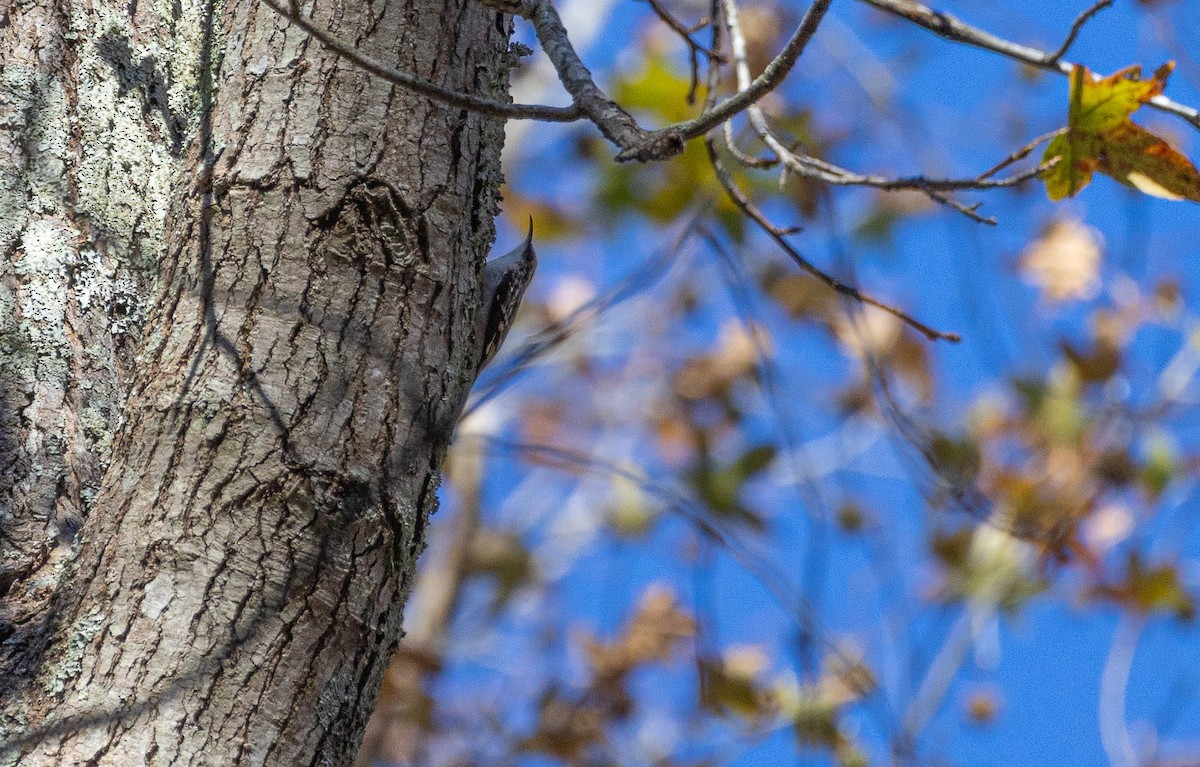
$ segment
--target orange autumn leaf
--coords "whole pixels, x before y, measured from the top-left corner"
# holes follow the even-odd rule
[[[1150,80],[1141,80],[1141,67],[1130,67],[1103,78],[1097,78],[1085,67],[1076,64],[1071,74],[1070,101],[1067,131],[1051,141],[1043,157],[1043,162],[1058,161],[1043,174],[1049,197],[1056,201],[1075,195],[1089,183],[1094,172],[1098,170],[1127,185],[1151,195],[1175,200],[1188,199],[1200,201],[1200,174],[1189,160],[1164,140],[1128,119],[1136,110],[1162,92],[1174,64],[1169,62],[1157,70]]]
[[[1200,174],[1188,158],[1169,145],[1166,141],[1136,124],[1127,121],[1112,130],[1107,136],[1106,145],[1101,157],[1100,170],[1118,181],[1153,196],[1174,200],[1186,199],[1200,201]]]

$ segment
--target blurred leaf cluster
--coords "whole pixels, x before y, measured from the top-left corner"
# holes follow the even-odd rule
[[[441,641],[418,652],[419,705],[408,710],[419,765],[654,765],[664,767],[806,762],[847,766],[977,763],[954,749],[1009,726],[1026,729],[1053,723],[1008,720],[1047,696],[1036,668],[1005,672],[998,637],[1058,617],[1106,626],[1113,616],[1180,631],[1180,658],[1195,649],[1195,486],[1200,325],[1188,246],[1169,222],[1185,205],[1150,198],[1200,198],[1185,142],[1129,119],[1167,87],[1168,66],[1146,79],[1133,67],[1099,78],[1080,65],[1065,79],[1007,62],[982,71],[986,86],[948,68],[977,66],[978,50],[946,64],[946,43],[891,16],[850,6],[819,33],[793,81],[760,104],[772,127],[812,158],[889,172],[987,166],[1035,134],[1069,124],[1048,143],[1042,180],[1053,204],[1034,182],[981,195],[1000,221],[993,230],[969,221],[919,190],[850,189],[735,159],[761,145],[742,119],[718,151],[739,185],[772,220],[804,228],[780,236],[825,272],[965,336],[962,345],[932,344],[894,313],[854,300],[801,268],[727,196],[700,141],[663,164],[613,163],[612,149],[585,130],[565,129],[510,168],[504,211],[517,230],[534,216],[543,265],[495,374],[505,388],[460,427],[432,548],[470,511],[480,515],[454,576],[453,620]],[[687,48],[651,11],[664,8],[686,28],[706,19],[711,4],[663,0],[618,11],[601,82],[645,124],[664,125],[696,116],[708,94],[702,77],[693,85]],[[791,4],[764,2],[741,7],[749,65],[756,74],[778,50],[799,16]],[[1187,4],[1145,0],[1123,11],[1146,31],[1171,24]],[[1180,60],[1172,85],[1196,80],[1185,50],[1140,39],[1142,60]],[[995,14],[1038,29],[1031,6],[1008,3]],[[447,560],[426,557],[426,579],[447,578]],[[736,85],[728,66],[716,84],[723,95]],[[1097,170],[1138,191],[1103,180],[1087,186]],[[1144,764],[1171,764],[1159,749]]]

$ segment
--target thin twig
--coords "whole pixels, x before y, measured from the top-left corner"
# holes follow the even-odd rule
[[[659,0],[646,0],[656,15],[688,46],[689,56],[690,82],[686,101],[689,105],[694,103],[699,84],[699,56],[704,55],[710,62],[723,60],[720,55],[693,39],[692,34],[702,29],[710,22],[706,18],[691,27],[685,25],[665,8]]]
[[[1015,151],[999,163],[978,176],[979,179],[986,179],[1003,169],[1016,162],[1026,157],[1038,146],[1043,143],[1066,133],[1066,129],[1062,128],[1039,136],[1023,147]]]
[[[810,623],[814,639],[828,654],[830,658],[851,666],[858,663],[858,659],[847,654],[845,647],[821,626],[810,601],[774,567],[729,523],[706,511],[705,507],[685,492],[653,478],[639,470],[607,461],[601,458],[558,446],[510,441],[487,435],[472,435],[481,440],[489,449],[522,456],[531,463],[555,470],[585,475],[618,477],[634,484],[644,492],[660,501],[667,510],[678,515],[691,524],[702,534],[712,540],[767,591],[770,596],[788,613],[804,616]],[[854,692],[865,700],[875,691],[855,675],[849,675],[844,681]]]
[[[966,603],[949,635],[926,672],[915,698],[911,702],[905,714],[903,729],[896,739],[897,750],[901,753],[915,753],[915,745],[920,732],[940,708],[975,641],[977,632],[981,626],[995,617],[997,605],[992,601],[979,600]]]
[[[1044,51],[1007,40],[968,24],[949,14],[936,11],[913,0],[859,0],[873,7],[909,21],[933,32],[946,39],[991,51],[1038,68],[1054,71],[1064,75],[1071,74],[1073,64]],[[1149,101],[1151,107],[1180,117],[1200,129],[1200,110],[1179,103],[1160,94]]]
[[[1016,186],[1033,179],[1051,167],[1051,163],[1046,163],[1011,176],[999,179],[990,179],[982,176],[962,179],[930,178],[923,176],[899,177],[894,178],[862,175],[846,171],[838,175],[813,166],[807,161],[811,158],[792,154],[793,162],[786,155],[784,161],[792,172],[833,185],[855,185],[895,191],[909,189],[924,191],[943,192],[966,190],[983,190]]]
[[[766,169],[779,165],[779,158],[773,156],[757,157],[742,151],[738,146],[733,131],[733,122],[732,118],[721,124],[726,148],[738,163],[746,167]],[[721,42],[721,0],[712,0],[712,13],[714,20],[712,27],[712,49],[720,52]],[[715,102],[720,73],[719,69],[710,62],[705,112],[711,111]],[[727,59],[722,54],[722,61]],[[749,108],[757,108],[756,105]]]
[[[1072,46],[1083,27],[1093,16],[1112,5],[1113,0],[1098,0],[1075,19],[1067,36],[1061,45],[1052,55],[1053,61],[1059,61],[1065,56]]]
[[[703,113],[699,117],[653,132],[644,146],[628,147],[617,156],[618,160],[636,159],[640,160],[649,159],[647,152],[664,143],[682,146],[684,142],[703,135],[719,125],[757,103],[781,84],[796,63],[819,26],[832,0],[814,0],[797,28],[783,49],[748,86]]]
[[[772,156],[760,157],[748,154],[738,147],[736,138],[733,134],[733,120],[728,120],[723,125],[724,143],[726,148],[738,163],[746,167],[768,169],[778,166],[781,162],[778,157]]]
[[[722,57],[706,46],[692,38],[691,35],[701,30],[710,23],[708,19],[703,19],[695,25],[688,27],[662,6],[660,0],[646,0],[657,16],[683,39],[688,46],[694,50],[720,62]]]
[[[949,195],[944,193],[932,190],[922,190],[931,200],[949,207],[979,223],[992,226],[997,225],[995,217],[985,217],[977,212],[981,206],[979,202],[968,204],[959,202]]]
[[[1118,622],[1108,656],[1101,677],[1098,710],[1097,714],[1102,744],[1111,767],[1136,767],[1139,763],[1128,732],[1126,720],[1126,699],[1129,678],[1138,643],[1145,621],[1143,616],[1135,614],[1123,614]]]
[[[773,224],[749,199],[732,178],[718,155],[713,138],[709,136],[704,139],[711,164],[720,183],[736,206],[768,233],[799,267],[836,292],[863,303],[885,311],[921,333],[931,341],[944,340],[956,343],[961,341],[961,336],[955,333],[939,331],[917,320],[900,309],[872,297],[826,273],[810,262],[787,241],[785,232]]]
[[[867,186],[887,190],[914,189],[922,191],[933,200],[946,205],[978,222],[994,224],[994,219],[984,218],[975,212],[979,205],[968,206],[954,200],[944,193],[957,190],[998,188],[1017,185],[1036,177],[1049,166],[1040,167],[1003,179],[991,179],[986,177],[996,172],[997,168],[984,175],[969,179],[932,179],[922,176],[895,178],[858,174],[819,159],[796,153],[792,147],[784,145],[771,129],[762,110],[756,103],[746,109],[749,121],[759,137],[784,165],[786,170],[801,176],[834,185],[848,185]],[[722,0],[724,21],[729,33],[739,91],[750,86],[750,77],[745,40],[740,24],[737,0]]]
[[[595,82],[591,73],[579,57],[555,8],[548,0],[515,0],[501,4],[493,2],[488,4],[506,11],[518,13],[532,23],[540,44],[556,71],[563,86],[586,116],[594,123],[604,136],[619,147],[625,148],[638,145],[645,140],[647,133],[630,114],[606,94]]]
[[[703,534],[715,541],[767,590],[780,606],[790,612],[806,613],[811,610],[808,600],[770,564],[742,534],[725,520],[706,512],[704,505],[692,497],[690,492],[655,479],[638,468],[615,463],[593,455],[553,445],[511,441],[484,434],[466,434],[462,437],[478,439],[491,450],[516,454],[533,464],[556,470],[583,475],[604,476],[627,480],[693,525]],[[833,650],[838,645],[827,636],[827,646]]]
[[[511,119],[526,119],[550,122],[573,122],[584,118],[584,113],[578,106],[560,107],[540,105],[506,103],[452,90],[423,79],[408,72],[390,67],[344,43],[304,18],[293,1],[288,9],[273,0],[264,0],[265,4],[339,56],[382,78],[439,102],[489,116]]]

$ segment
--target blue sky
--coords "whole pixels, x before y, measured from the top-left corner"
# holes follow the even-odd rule
[[[933,344],[929,350],[940,382],[935,404],[912,414],[925,422],[953,428],[973,400],[1013,376],[1045,377],[1061,338],[1081,338],[1091,309],[1115,302],[1127,281],[1146,286],[1165,276],[1181,281],[1190,316],[1200,285],[1195,267],[1200,211],[1194,203],[1152,200],[1099,176],[1078,198],[1054,205],[1040,189],[964,194],[1000,223],[987,228],[948,211],[910,218],[882,245],[854,241],[845,234],[865,213],[869,195],[853,190],[833,190],[834,216],[813,223],[793,241],[810,259],[903,306],[930,325],[963,334],[961,345]],[[896,22],[883,24],[860,4],[841,0],[784,89],[786,98],[812,106],[822,127],[851,136],[835,159],[856,170],[967,176],[988,167],[1029,138],[1065,124],[1067,80],[1050,74],[1023,78],[1014,62]],[[807,597],[817,604],[823,630],[855,640],[884,681],[883,706],[902,711],[912,694],[896,670],[908,664],[918,682],[961,614],[958,607],[937,608],[924,599],[936,578],[923,543],[932,519],[923,493],[930,485],[901,439],[868,438],[860,455],[816,483],[821,495],[861,500],[885,527],[891,582],[881,582],[878,552],[812,518],[812,509],[779,467],[754,492],[770,523],[756,550],[790,589],[803,589],[815,535],[822,557]],[[919,740],[920,764],[1019,766],[1108,764],[1098,717],[1101,679],[1120,618],[1114,608],[1080,602],[1078,583],[1064,575],[1016,617],[1002,617],[982,627],[941,705]],[[717,647],[754,643],[770,647],[775,670],[804,664],[793,650],[797,621],[737,559],[717,546],[684,563],[675,555],[697,537],[687,521],[671,517],[636,545],[588,536],[585,521],[573,527],[582,541],[549,590],[549,608],[533,616],[517,609],[496,635],[511,640],[529,631],[528,622],[567,622],[602,633],[614,631],[645,583],[665,580],[706,610]],[[1200,742],[1200,632],[1174,619],[1153,617],[1140,635],[1126,691],[1126,721],[1135,746],[1144,747],[1154,726],[1167,749]],[[666,279],[606,314],[587,338],[616,370],[647,347],[670,353],[704,348],[737,313],[724,290],[712,290],[685,324],[659,328],[661,308],[682,282],[717,288],[722,282],[713,257],[700,249]],[[806,442],[850,433],[833,408],[829,389],[851,366],[819,331],[787,323],[764,297],[753,299],[771,330],[790,432]],[[1089,23],[1068,57],[1104,74],[1137,62],[1152,70],[1172,55],[1162,29],[1187,42],[1200,39],[1200,3],[1165,2],[1155,16],[1130,0],[1120,0]],[[1103,289],[1093,301],[1051,308],[1018,273],[1018,255],[1046,222],[1062,215],[1077,217],[1104,234]],[[601,293],[661,249],[674,230],[631,218],[611,226],[593,225],[585,238],[543,244],[533,296],[545,301],[566,278],[585,277]],[[564,518],[587,520],[590,508],[567,480],[519,461],[497,458],[487,484],[491,520],[523,530],[536,552],[563,546]],[[567,154],[578,128],[536,126],[509,164],[510,183],[521,193],[582,207],[593,193],[599,171]],[[1053,49],[1085,4],[1077,0],[947,1],[933,5],[1010,39]],[[522,662],[577,674],[579,661],[567,648],[546,660],[534,643],[519,642],[501,653],[499,642],[450,668],[443,690],[485,696],[504,693]],[[1193,593],[1200,587],[1194,481],[1177,482],[1133,540],[1144,552],[1180,556]],[[1144,330],[1130,344],[1132,365],[1115,399],[1130,404],[1148,398],[1163,368],[1185,342],[1178,328]],[[703,743],[680,744],[680,753],[727,755],[729,764],[824,764],[827,757],[796,750],[791,733],[783,729],[759,741],[724,747],[719,733]],[[643,4],[617,3],[604,35],[584,55],[602,79],[627,63],[648,22]],[[895,88],[891,122],[873,112],[861,83],[832,50],[877,58]],[[646,681],[645,697],[663,711],[687,711],[695,675],[685,664]],[[602,425],[583,417],[606,455],[618,455],[669,481],[670,475],[643,455],[645,436]],[[513,410],[523,398],[570,384],[560,355],[507,391],[499,403]],[[780,440],[779,413],[756,392],[747,392],[748,440]],[[1200,152],[1200,133],[1173,117],[1143,109],[1134,119],[1171,137],[1194,159]],[[875,711],[858,705],[845,720],[872,750],[873,764],[891,763]],[[962,714],[965,697],[978,689],[994,690],[1000,702],[1000,717],[988,726],[972,726]],[[1183,103],[1200,104],[1197,63],[1181,60],[1166,94]],[[1192,408],[1181,409],[1168,428],[1185,451],[1198,441]],[[528,510],[546,497],[570,498],[578,507],[533,515]],[[750,259],[787,261],[756,237],[747,246]],[[609,395],[636,403],[642,388],[622,380]],[[488,598],[482,590],[467,601],[463,632]],[[883,626],[902,627],[889,645]],[[502,227],[501,244],[520,235]]]

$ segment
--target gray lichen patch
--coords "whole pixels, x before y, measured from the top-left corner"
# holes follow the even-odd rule
[[[100,453],[103,458],[107,459],[111,453],[114,436],[114,432],[108,418],[96,407],[86,407],[80,414],[80,423],[85,434],[92,440],[96,450]]]
[[[103,610],[96,609],[85,614],[71,626],[65,650],[61,658],[48,666],[43,681],[43,689],[50,694],[57,695],[65,691],[71,681],[79,675],[82,670],[82,659],[88,646],[102,628],[105,622]]]
[[[180,164],[173,154],[174,119],[169,109],[156,110],[148,108],[151,94],[124,81],[125,63],[111,61],[111,54],[98,44],[80,47],[76,112],[81,143],[88,151],[83,153],[76,170],[78,191],[77,209],[89,220],[111,256],[138,271],[152,270],[161,257],[171,182]],[[106,35],[127,41],[128,32],[122,19],[116,18],[101,21],[101,40]],[[135,59],[159,60],[152,51],[133,49],[127,54]]]
[[[43,135],[48,119],[47,112],[58,111],[60,124],[65,116],[65,106],[60,89],[32,68],[24,65],[19,61],[13,61],[0,68],[0,160],[4,163],[6,172],[0,174],[0,255],[7,255],[15,246],[32,212],[52,210],[58,205],[38,193],[44,186],[45,166],[31,161],[27,148],[48,146]],[[60,157],[57,177],[61,182],[62,168]],[[55,90],[58,99],[47,95],[48,90]],[[46,158],[42,156],[52,164],[56,158]]]
[[[14,271],[21,279],[24,289],[22,298],[20,331],[30,344],[31,351],[40,358],[53,357],[65,358],[69,352],[65,321],[67,294],[65,289],[67,263],[73,260],[73,250],[69,245],[73,233],[59,220],[51,218],[32,221],[22,236],[20,257],[14,265]]]

